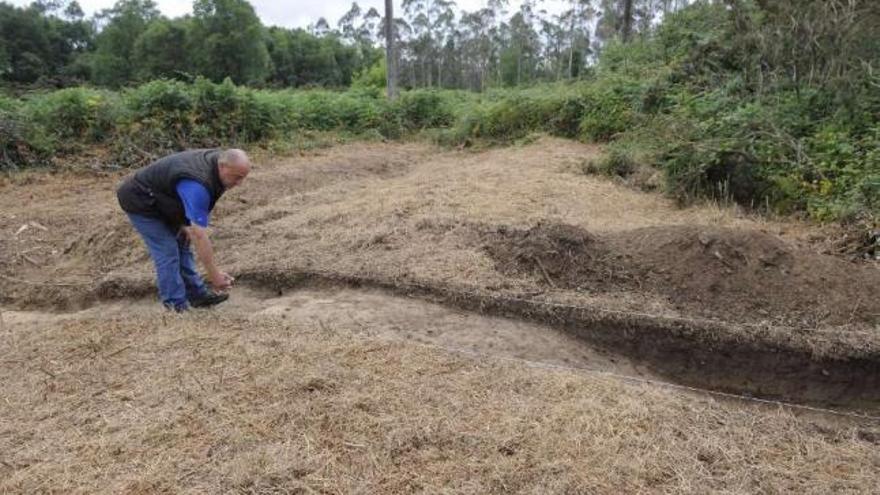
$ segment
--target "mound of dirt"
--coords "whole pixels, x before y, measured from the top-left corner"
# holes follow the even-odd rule
[[[527,230],[499,227],[483,234],[484,250],[495,262],[498,271],[507,275],[533,275],[552,287],[583,290],[593,287],[631,286],[632,276],[624,269],[626,264],[621,262],[622,255],[614,253],[604,241],[579,227],[561,224],[540,224]]]
[[[666,294],[676,305],[709,316],[737,321],[748,320],[785,320],[799,324],[840,324],[877,321],[880,314],[880,301],[872,287],[880,287],[880,271],[866,265],[850,263],[838,258],[795,249],[775,236],[758,231],[715,228],[703,226],[647,227],[619,234],[608,241],[627,254],[631,270],[636,272],[656,291]]]
[[[663,296],[684,313],[731,321],[771,321],[810,326],[822,324],[872,323],[880,321],[880,298],[874,297],[870,287],[880,287],[880,272],[871,266],[846,262],[839,258],[798,250],[775,236],[758,231],[729,229],[703,226],[671,226],[643,228],[599,237],[579,227],[561,224],[540,224],[529,229],[485,228],[481,238],[484,250],[495,263],[496,269],[507,276],[531,276],[542,285],[560,289],[586,290],[591,292],[650,291]]]

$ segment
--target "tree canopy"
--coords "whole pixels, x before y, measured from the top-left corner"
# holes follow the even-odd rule
[[[163,16],[153,0],[121,0],[87,20],[76,0],[39,0],[26,7],[16,7],[0,1],[0,78],[7,83],[64,86],[85,82],[108,87],[131,85],[160,77],[191,78],[201,75],[218,82],[228,77],[236,83],[260,86],[347,86],[358,76],[387,65],[382,61],[385,30],[384,13],[353,3],[335,25],[321,18],[305,29],[264,26],[247,0],[194,0],[193,15],[172,19]],[[393,31],[401,86],[482,89],[492,86],[507,86],[580,77],[603,44],[620,35],[629,38],[647,30],[661,16],[688,3],[684,0],[570,0],[562,12],[550,15],[538,0],[527,0],[511,11],[507,0],[490,0],[485,8],[470,12],[458,9],[454,0],[402,0]]]

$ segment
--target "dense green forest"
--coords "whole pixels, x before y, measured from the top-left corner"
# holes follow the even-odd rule
[[[190,80],[199,75],[220,81],[227,77],[239,84],[287,87],[309,85],[341,87],[349,85],[354,74],[377,62],[381,50],[365,44],[353,44],[337,32],[318,34],[302,30],[263,26],[250,4],[242,0],[198,0],[193,3],[193,15],[174,19],[163,17],[152,0],[120,0],[114,6],[87,20],[77,2],[57,2],[40,0],[23,9],[0,2],[0,75],[7,84],[51,86],[60,87],[85,83],[114,88],[165,77]]]
[[[585,171],[611,174],[648,187],[659,187],[683,201],[702,196],[733,200],[749,207],[807,214],[819,220],[876,222],[880,211],[880,42],[880,3],[873,0],[574,0],[562,14],[549,15],[532,1],[513,11],[495,0],[478,12],[462,12],[443,0],[405,1],[395,25],[400,81],[405,91],[393,102],[384,97],[383,16],[374,10],[363,11],[355,5],[332,29],[323,19],[304,30],[262,26],[250,5],[241,0],[197,0],[192,17],[164,19],[149,1],[125,0],[89,20],[76,5],[39,2],[23,9],[0,3],[0,69],[8,94],[0,99],[0,166],[6,169],[61,163],[93,148],[105,151],[108,165],[135,165],[164,151],[202,145],[303,143],[324,133],[392,139],[413,135],[456,146],[516,141],[537,132],[608,144],[602,162],[584,164]],[[663,180],[643,180],[655,170]]]
[[[220,83],[226,76],[237,84],[274,87],[306,86],[347,87],[355,76],[370,69],[380,70],[385,16],[373,8],[363,10],[355,1],[334,26],[321,18],[305,30],[263,26],[247,0],[195,0],[192,15],[171,19],[162,16],[152,0],[123,0],[87,19],[75,0],[39,0],[22,9],[0,1],[0,77],[8,83],[66,86],[87,82],[104,87],[118,87],[162,77],[191,78],[200,75]],[[550,15],[537,0],[527,0],[512,10],[506,0],[489,0],[484,8],[470,12],[457,10],[454,0],[402,0],[402,12],[393,19],[401,81],[404,87],[433,87],[480,90],[497,85],[511,86],[580,77],[605,43],[617,36],[626,41],[649,31],[663,16],[688,4],[687,0],[571,0],[564,11]]]

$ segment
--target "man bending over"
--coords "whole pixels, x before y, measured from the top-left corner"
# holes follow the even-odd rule
[[[209,223],[209,215],[224,192],[240,184],[247,176],[251,168],[249,159],[244,151],[237,149],[199,149],[181,152],[164,157],[141,169],[125,179],[116,191],[119,203],[144,241],[155,266],[159,296],[165,307],[181,312],[191,307],[204,307],[219,304],[228,298],[226,291],[234,281],[232,277],[218,269],[215,263],[213,249],[206,230]],[[196,252],[206,271],[212,290],[208,290],[197,270],[189,244],[194,245]]]

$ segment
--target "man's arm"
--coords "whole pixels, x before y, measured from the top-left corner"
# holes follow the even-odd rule
[[[209,281],[215,290],[224,290],[231,286],[233,279],[227,274],[219,270],[215,263],[213,249],[206,230],[209,221],[210,199],[208,191],[204,186],[193,180],[183,179],[176,186],[177,192],[183,204],[188,225],[183,228],[185,234],[194,246],[198,257],[207,272]]]
[[[193,245],[199,260],[201,261],[207,273],[209,281],[215,290],[224,290],[229,288],[234,280],[231,276],[219,270],[215,263],[213,249],[206,229],[198,225],[194,224],[182,228]]]

